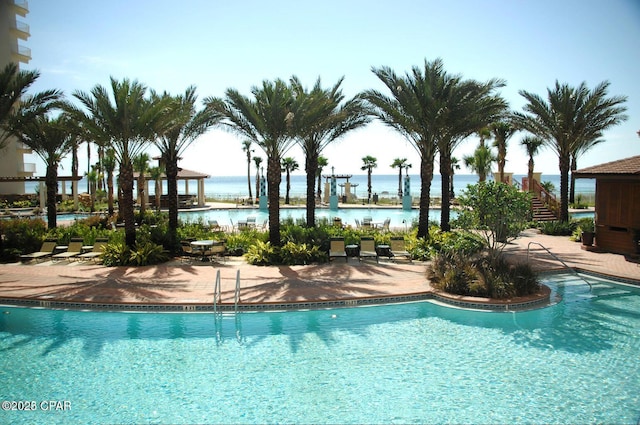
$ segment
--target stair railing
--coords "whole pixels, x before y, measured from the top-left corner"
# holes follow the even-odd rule
[[[559,203],[554,195],[550,193],[545,189],[541,185],[536,179],[532,179],[532,186],[533,192],[550,211],[559,219],[559,213],[560,207]]]

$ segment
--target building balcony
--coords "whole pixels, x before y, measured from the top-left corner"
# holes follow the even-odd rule
[[[36,164],[34,163],[24,163],[22,164],[18,164],[18,173],[19,177],[29,177],[33,175],[36,171]]]
[[[16,13],[23,17],[29,12],[28,5],[28,1],[26,0],[13,0],[13,4],[15,12]]]
[[[23,40],[27,40],[30,36],[30,29],[29,25],[25,23],[20,21],[16,21],[14,26],[13,24],[11,29],[11,33],[16,37]]]
[[[13,56],[15,61],[21,62],[27,64],[31,59],[31,49],[28,48],[23,46],[18,45],[16,50],[13,51]]]

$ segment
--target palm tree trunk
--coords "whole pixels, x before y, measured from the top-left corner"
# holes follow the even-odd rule
[[[251,182],[250,170],[251,160],[251,156],[249,151],[247,154],[247,178],[249,197],[250,203],[253,204],[254,202],[252,191]]]
[[[108,202],[108,212],[109,216],[112,216],[114,212],[114,193],[113,176],[113,172],[109,171],[107,177]]]
[[[564,222],[569,222],[568,205],[569,179],[570,159],[570,155],[559,155],[560,181],[560,220]]]
[[[290,171],[288,167],[286,170],[286,191],[285,204],[290,204]]]
[[[372,167],[369,167],[368,170],[368,202],[370,205],[371,201],[372,183]]]
[[[46,198],[47,212],[47,220],[49,229],[55,228],[57,225],[56,196],[57,192],[57,164],[48,164],[46,170],[46,190],[47,194]]]
[[[169,158],[165,158],[165,169],[167,180],[167,190],[168,204],[169,222],[168,226],[169,234],[169,242],[171,245],[172,249],[177,249],[178,209],[178,197],[177,178],[178,172],[177,159]]]
[[[269,157],[268,160],[267,173],[268,199],[269,203],[268,207],[269,213],[269,241],[272,246],[281,246],[280,235],[279,206],[279,190],[281,179],[281,172],[280,159],[277,157]]]
[[[531,156],[528,163],[528,190],[529,192],[533,192],[533,182],[534,164],[534,160],[532,156]]]
[[[398,188],[398,197],[401,198],[402,198],[403,194],[402,185],[402,166],[399,166]]]
[[[315,198],[315,179],[317,172],[317,164],[318,160],[316,155],[309,155],[306,159],[305,169],[306,173],[306,219],[307,227],[315,227],[315,209],[316,205]]]
[[[134,210],[133,189],[134,184],[133,173],[133,167],[131,163],[120,163],[120,182],[122,186],[120,210],[124,221],[125,235],[125,242],[128,247],[132,248],[135,244],[136,235]]]
[[[451,160],[451,155],[445,155],[441,153],[440,158],[441,189],[442,198],[441,207],[441,221],[440,226],[442,231],[450,231],[450,194],[449,190],[450,186]]]
[[[259,189],[260,191],[260,178],[259,169],[257,166],[255,182],[256,186],[256,198],[258,198],[259,200],[260,194],[261,196]]]
[[[428,158],[424,153],[421,157],[420,174],[421,181],[420,204],[417,238],[425,238],[428,236],[430,197],[430,191],[434,170],[434,162],[433,158]]]
[[[577,159],[575,155],[572,155],[571,158],[570,170],[571,170],[570,180],[569,199],[569,203],[574,203],[575,201],[575,179],[574,172],[577,168]]]
[[[145,196],[145,178],[144,171],[140,171],[137,181],[139,202],[140,208],[139,207],[141,220],[144,215],[146,207]]]

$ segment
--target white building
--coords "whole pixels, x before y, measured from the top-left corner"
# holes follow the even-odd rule
[[[0,0],[0,67],[4,68],[9,62],[28,64],[31,58],[31,51],[20,42],[29,39],[30,33],[29,26],[21,20],[28,14],[28,2],[24,0]],[[25,194],[24,177],[33,177],[36,170],[35,163],[24,163],[24,155],[32,153],[30,149],[13,138],[0,153],[0,178],[3,182],[0,186],[0,194]],[[16,181],[10,180],[16,177]]]

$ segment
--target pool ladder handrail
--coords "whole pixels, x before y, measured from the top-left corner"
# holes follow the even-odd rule
[[[220,270],[217,270],[215,282],[214,286],[213,303],[213,309],[214,313],[218,313],[218,306],[221,301],[221,283]],[[238,311],[238,305],[240,297],[240,271],[238,268],[236,275],[236,281],[234,297],[234,312],[237,313]]]
[[[566,268],[573,272],[575,275],[586,283],[587,283],[592,291],[592,286],[590,282],[576,271],[575,268],[571,267],[563,260],[556,255],[552,253],[549,249],[540,243],[534,241],[530,241],[527,246],[527,264],[529,264],[529,257],[530,247],[532,244],[537,245],[545,251],[553,258],[558,261]]]

